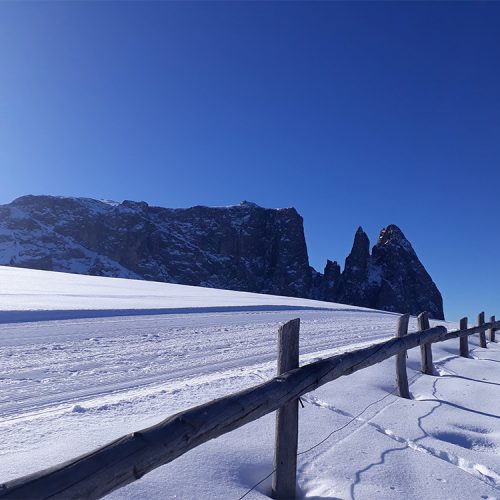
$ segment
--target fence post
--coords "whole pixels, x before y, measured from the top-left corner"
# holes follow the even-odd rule
[[[479,333],[480,341],[480,347],[483,348],[487,348],[486,339],[486,334],[484,330]],[[480,312],[478,315],[478,326],[482,326],[485,322],[484,317],[484,312]]]
[[[489,336],[490,342],[495,342],[495,328],[491,327],[489,331]],[[495,316],[491,316],[490,321],[490,322],[494,323],[495,321]]]
[[[279,500],[296,499],[296,481],[298,434],[298,399],[295,399],[279,408],[276,413],[276,425],[274,469],[272,484],[272,498]],[[278,375],[299,367],[299,341],[300,319],[298,318],[286,323],[279,328],[278,337]]]
[[[459,338],[460,352],[460,356],[467,358],[469,358],[468,336],[463,336]],[[460,325],[459,330],[463,330],[467,329],[468,325],[468,319],[469,318],[465,317],[460,320]]]
[[[431,347],[431,343],[427,343],[420,346],[421,352],[421,369],[422,373],[426,374],[433,375],[432,351]],[[417,318],[418,327],[419,331],[428,330],[430,326],[427,312],[422,312]]]
[[[402,398],[410,399],[410,394],[409,390],[406,366],[406,357],[407,351],[404,351],[396,355],[396,379],[399,395]],[[396,337],[399,338],[403,337],[407,334],[410,315],[410,313],[400,316],[398,323]]]

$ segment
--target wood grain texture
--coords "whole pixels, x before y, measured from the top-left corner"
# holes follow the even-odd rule
[[[410,400],[410,395],[407,375],[406,362],[407,352],[403,351],[396,355],[396,381],[399,396]],[[399,318],[398,323],[396,337],[401,338],[407,335],[410,314],[404,314]]]
[[[431,342],[427,343],[420,344],[421,354],[421,370],[423,374],[433,375],[434,373],[432,358],[432,353]],[[421,332],[429,329],[429,321],[427,312],[422,312],[417,318],[418,328]]]
[[[296,480],[298,437],[298,399],[294,399],[277,410],[276,415],[276,429],[275,442],[274,471],[272,482],[272,498],[279,500],[296,499]],[[281,326],[278,332],[278,370],[276,374],[280,375],[299,367],[299,341],[300,319],[294,319]]]
[[[447,333],[444,338],[439,341],[441,341],[468,336],[485,331],[489,329],[493,326],[496,328],[499,328],[500,321],[496,321],[493,323],[484,323],[483,325],[470,327],[466,329],[453,330]]]
[[[469,358],[469,354],[468,335],[464,335],[464,336],[459,337],[459,348],[460,356],[462,357]],[[468,326],[468,319],[469,318],[465,317],[460,320],[460,330],[466,330]]]
[[[494,342],[496,341],[495,334],[495,328],[493,325],[495,322],[495,316],[491,316],[490,320],[490,324],[492,325],[489,330],[489,338],[490,342]]]
[[[287,372],[259,385],[178,413],[155,425],[119,438],[93,451],[61,464],[0,485],[0,498],[61,499],[97,499],[132,482],[158,467],[168,463],[192,449],[210,440],[227,433],[278,409],[287,403],[333,380],[381,362],[397,354],[426,343],[442,341],[446,338],[447,330],[444,326],[438,326],[427,330],[411,333],[401,338],[393,338],[381,343],[326,358]]]
[[[483,348],[487,348],[486,335],[485,330],[483,330],[479,332],[480,342],[480,347]],[[485,319],[484,321],[485,316],[484,312],[480,312],[478,315],[478,326],[481,326],[485,324]]]

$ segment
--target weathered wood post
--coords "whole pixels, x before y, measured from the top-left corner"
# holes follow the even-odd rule
[[[426,374],[433,375],[433,369],[432,354],[431,343],[425,343],[420,346],[421,352],[421,369],[422,373]],[[427,312],[423,312],[417,317],[418,329],[421,331],[429,329],[430,325]]]
[[[276,413],[276,425],[274,469],[272,484],[272,498],[279,500],[296,499],[296,481],[298,434],[298,399],[295,399],[279,408]],[[300,319],[298,318],[286,323],[279,328],[278,337],[278,375],[299,367],[299,341]]]
[[[489,331],[489,338],[490,342],[495,342],[495,328],[491,327]],[[490,321],[492,323],[496,322],[495,321],[495,316],[491,316]]]
[[[460,356],[463,357],[468,358],[469,356],[468,336],[464,335],[466,336],[459,337],[460,352]],[[469,318],[465,317],[460,320],[460,325],[459,330],[463,330],[467,329],[468,325],[468,319]]]
[[[407,351],[403,351],[396,355],[396,381],[400,398],[410,399],[410,394],[409,390],[406,366],[406,357]],[[398,323],[396,337],[400,338],[407,335],[410,313],[400,316]]]
[[[484,330],[479,333],[480,343],[480,347],[483,348],[487,348],[486,338],[486,334]],[[485,322],[484,317],[484,312],[480,312],[478,315],[478,326],[482,326]]]

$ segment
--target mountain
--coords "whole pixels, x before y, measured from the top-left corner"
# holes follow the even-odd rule
[[[337,262],[328,261],[323,274],[310,267],[303,227],[303,219],[294,208],[268,209],[249,202],[227,207],[211,207],[199,206],[183,209],[153,207],[144,202],[125,201],[121,203],[93,199],[29,195],[21,197],[6,205],[0,206],[0,264],[22,267],[96,275],[132,278],[333,301],[393,311],[417,313],[427,309],[431,316],[441,319],[443,315],[441,295],[415,254],[411,245],[396,226],[387,226],[370,254],[368,238],[361,228],[357,231],[353,247],[342,272]]]
[[[395,225],[389,225],[381,231],[379,238],[370,255],[368,238],[360,226],[357,230],[351,252],[346,259],[345,267],[340,279],[336,301],[383,310],[416,314],[423,311],[428,311],[431,318],[444,319],[442,296],[437,287],[418,258],[412,246],[399,228]]]

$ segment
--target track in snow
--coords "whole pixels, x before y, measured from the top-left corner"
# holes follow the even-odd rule
[[[188,381],[193,384],[212,379],[231,377],[238,373],[248,375],[248,371],[273,367],[276,356],[276,332],[280,322],[298,316],[302,318],[301,335],[301,354],[308,359],[354,345],[375,341],[391,336],[395,328],[396,316],[376,312],[354,313],[347,311],[299,311],[242,312],[84,319],[3,325],[0,340],[0,360],[4,370],[0,377],[4,388],[0,394],[0,424],[21,417],[34,416],[71,403],[91,400],[107,395],[136,391],[149,386],[165,388]]]

